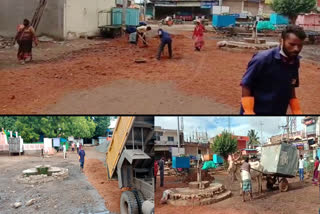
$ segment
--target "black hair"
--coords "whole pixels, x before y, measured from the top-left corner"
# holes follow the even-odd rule
[[[24,19],[23,22],[24,26],[29,26],[30,25],[30,21],[28,19]]]
[[[316,160],[319,160],[319,158],[320,157],[316,156]]]
[[[300,159],[301,158],[304,156],[300,155]]]
[[[245,159],[245,163],[246,161],[248,164],[249,160],[249,157],[246,157]]]
[[[282,39],[286,40],[285,39],[287,38],[288,34],[292,33],[293,34],[299,38],[301,40],[305,40],[307,36],[306,35],[305,31],[300,26],[294,25],[289,25],[284,29],[286,30],[283,30],[281,35]]]
[[[151,27],[149,26],[145,29],[150,30],[151,30]]]

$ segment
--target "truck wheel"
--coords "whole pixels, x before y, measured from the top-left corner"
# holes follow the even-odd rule
[[[142,213],[142,205],[144,201],[144,198],[142,192],[138,190],[132,190],[132,191],[134,194],[138,203],[139,214],[140,213]]]
[[[139,210],[138,203],[137,201],[134,193],[130,191],[126,191],[121,194],[120,204],[120,208],[121,214],[139,214]]]

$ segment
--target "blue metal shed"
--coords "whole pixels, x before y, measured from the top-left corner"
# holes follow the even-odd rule
[[[236,17],[233,15],[213,15],[212,21],[212,25],[215,27],[222,27],[235,26],[236,21]]]
[[[128,8],[127,10],[126,19],[126,25],[129,26],[138,26],[139,24],[139,9]],[[122,23],[122,8],[113,8],[112,11],[112,25],[121,25]]]

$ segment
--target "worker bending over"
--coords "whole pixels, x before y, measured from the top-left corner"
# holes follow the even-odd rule
[[[151,27],[149,26],[141,26],[137,27],[137,44],[139,40],[139,38],[142,39],[143,43],[146,47],[147,44],[146,39],[146,33],[151,30]]]
[[[159,29],[158,32],[159,37],[161,41],[160,45],[158,49],[157,58],[157,60],[160,60],[161,54],[163,51],[165,46],[168,45],[169,57],[171,60],[172,56],[172,40],[170,34],[168,32],[164,31],[161,29]]]

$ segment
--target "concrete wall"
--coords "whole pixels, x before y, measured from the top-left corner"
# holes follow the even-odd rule
[[[31,20],[39,2],[39,0],[0,0],[0,35],[12,37],[15,36],[16,32],[17,25],[22,23],[23,19],[27,18]],[[49,0],[41,21],[38,28],[37,34],[45,34],[59,38],[63,37],[63,20],[64,0]]]
[[[82,36],[89,36],[94,35],[98,33],[98,12],[102,10],[109,10],[113,7],[115,7],[115,0],[89,0],[91,1],[85,0],[66,0],[65,13],[65,31],[64,35],[66,38],[70,38]],[[112,24],[110,23],[103,23],[106,24]],[[105,18],[103,21],[107,20]],[[110,21],[112,19],[108,18]]]
[[[198,150],[200,150],[202,155],[207,154],[209,153],[209,149],[205,147],[201,147],[201,146],[198,147],[194,145],[186,145],[184,146],[185,150],[185,154],[188,155],[197,156],[198,154]]]
[[[249,12],[254,16],[258,14],[259,6],[259,4],[254,2],[245,2],[234,0],[224,0],[223,2],[223,6],[227,6],[231,9],[230,10],[229,12],[232,14],[238,14],[244,12],[244,11]],[[270,6],[262,3],[263,5],[263,13],[265,14],[269,14],[273,12]]]

